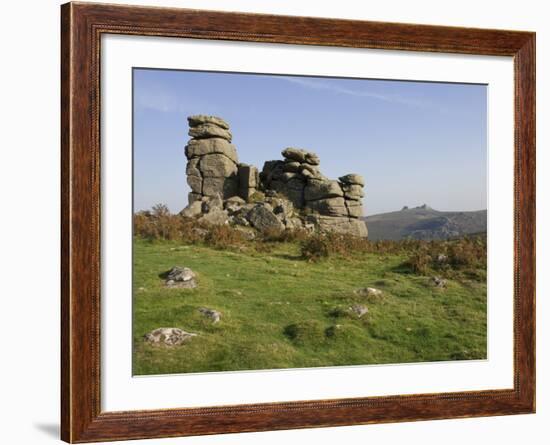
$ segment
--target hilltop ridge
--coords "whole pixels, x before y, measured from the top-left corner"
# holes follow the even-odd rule
[[[369,228],[369,240],[397,240],[409,238],[428,240],[453,238],[470,234],[486,232],[487,228],[487,210],[471,211],[438,211],[425,204],[410,208],[406,206],[397,211],[373,215],[364,218]]]

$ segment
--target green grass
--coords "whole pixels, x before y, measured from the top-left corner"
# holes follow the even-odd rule
[[[289,368],[475,359],[486,359],[486,283],[463,276],[449,280],[446,289],[434,288],[429,276],[414,275],[401,267],[407,256],[391,254],[359,253],[350,258],[331,257],[315,264],[300,259],[298,243],[274,243],[270,253],[261,253],[248,246],[240,250],[217,250],[211,247],[170,242],[134,240],[133,370],[135,375],[261,369]],[[150,346],[143,339],[144,334],[158,327],[177,327],[199,335],[181,346],[171,348]],[[198,274],[198,287],[194,289],[167,289],[158,275],[176,265],[189,267]],[[203,306],[222,311],[222,320],[214,325],[197,310]],[[370,312],[359,320],[345,311],[353,303],[365,304]],[[354,291],[363,287],[374,287],[383,290],[382,298],[359,297]]]

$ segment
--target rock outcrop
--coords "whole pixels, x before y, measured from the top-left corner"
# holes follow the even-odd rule
[[[216,224],[228,223],[252,227],[261,231],[305,228],[351,234],[360,237],[367,237],[367,227],[361,219],[363,215],[362,200],[364,196],[363,188],[365,184],[363,177],[357,174],[347,174],[335,180],[325,177],[320,171],[320,158],[316,153],[295,147],[286,148],[281,152],[283,159],[266,161],[260,173],[255,166],[239,163],[235,146],[231,144],[232,136],[228,123],[218,117],[198,115],[188,117],[190,139],[185,150],[187,160],[187,182],[191,188],[188,207],[182,211],[183,216],[198,217],[204,221]]]

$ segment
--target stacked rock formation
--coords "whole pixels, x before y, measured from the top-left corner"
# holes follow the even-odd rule
[[[191,189],[189,196],[189,204],[201,200],[205,197],[226,199],[237,194],[239,188],[237,152],[235,146],[231,144],[232,136],[227,123],[223,119],[211,116],[197,115],[188,117],[189,127],[189,134],[192,138],[188,143],[185,149],[185,153],[188,160],[186,171],[188,183]]]
[[[362,204],[364,181],[360,175],[349,174],[332,181],[322,174],[319,168],[320,160],[316,153],[292,147],[282,150],[283,159],[266,161],[260,174],[255,166],[238,163],[236,147],[230,143],[232,138],[227,122],[218,117],[197,115],[188,118],[191,139],[186,147],[187,165],[187,181],[192,190],[189,196],[189,206],[182,212],[186,216],[200,216],[205,221],[251,226],[259,230],[280,229],[315,228],[322,231],[334,231],[366,238],[367,230],[365,223],[360,219],[363,215]],[[214,207],[221,210],[210,212]]]
[[[358,220],[363,214],[362,204],[364,181],[360,175],[350,174],[340,177],[338,181],[326,178],[319,169],[320,160],[317,154],[301,149],[291,147],[282,151],[284,160],[267,161],[264,165],[260,178],[262,187],[267,190],[272,190],[288,198],[296,208],[303,209],[308,221],[312,223],[322,230],[330,230],[354,234],[363,237],[367,236],[366,226],[363,221]]]

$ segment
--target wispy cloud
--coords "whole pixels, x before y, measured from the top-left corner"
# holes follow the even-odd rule
[[[161,88],[140,88],[137,92],[135,99],[135,105],[138,109],[147,110],[151,110],[163,112],[170,112],[179,111],[178,101],[174,95]]]
[[[391,103],[395,103],[424,108],[431,105],[429,102],[406,97],[396,94],[379,93],[361,90],[357,90],[344,87],[326,81],[296,77],[290,77],[282,76],[276,78],[311,89],[331,91],[337,94],[349,95],[356,97],[361,97],[373,99]]]

